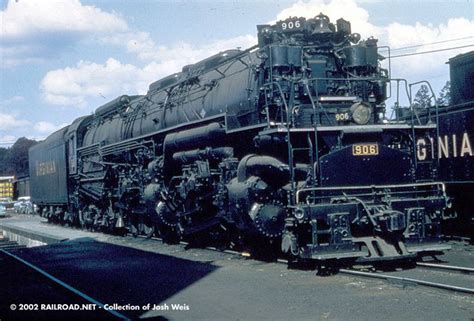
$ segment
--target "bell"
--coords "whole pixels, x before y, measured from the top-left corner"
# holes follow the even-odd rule
[[[324,34],[331,33],[334,31],[330,29],[329,23],[330,25],[329,17],[321,13],[319,15],[314,18],[314,28],[312,32],[313,35],[318,34]]]

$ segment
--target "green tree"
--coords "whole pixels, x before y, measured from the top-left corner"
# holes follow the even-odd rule
[[[28,157],[28,149],[32,146],[38,142],[22,137],[21,137],[8,149],[4,159],[4,166],[3,170],[5,175],[13,175],[17,177],[21,177],[28,176],[29,172]]]
[[[6,148],[0,147],[0,176],[8,176],[9,174],[8,172],[7,174],[8,160],[8,149]]]
[[[450,81],[447,81],[446,83],[440,92],[438,97],[437,102],[439,106],[449,106],[451,102],[451,98]]]
[[[431,105],[431,97],[430,92],[427,85],[421,85],[420,89],[417,92],[414,99],[413,104],[415,108],[429,108]]]

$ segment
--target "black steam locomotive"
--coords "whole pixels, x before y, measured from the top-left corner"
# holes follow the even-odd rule
[[[422,122],[414,116],[407,121],[390,121],[385,118],[385,101],[388,95],[387,85],[392,81],[403,83],[402,79],[390,79],[389,72],[381,67],[376,38],[360,41],[360,35],[352,32],[350,23],[340,18],[334,25],[327,16],[321,14],[312,19],[293,17],[272,25],[258,25],[258,45],[243,51],[229,50],[184,67],[182,71],[152,83],[144,96],[122,96],[98,108],[93,115],[80,118],[30,149],[30,169],[32,198],[42,215],[53,221],[112,231],[127,229],[133,233],[158,234],[168,242],[207,238],[268,248],[275,244],[287,255],[294,258],[324,260],[336,259],[375,260],[405,259],[448,249],[438,239],[440,225],[447,202],[443,184],[436,181],[437,160],[417,160],[416,137],[437,137],[436,121]]]

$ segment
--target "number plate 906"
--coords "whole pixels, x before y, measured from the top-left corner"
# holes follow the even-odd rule
[[[352,154],[355,156],[365,156],[369,155],[370,156],[377,155],[379,154],[378,145],[376,144],[357,144],[352,146]]]

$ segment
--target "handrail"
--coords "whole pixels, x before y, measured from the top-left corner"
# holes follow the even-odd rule
[[[378,49],[382,48],[387,50],[388,52],[388,77],[390,80],[391,74],[391,48],[388,46],[378,46]],[[392,93],[391,86],[389,86],[389,93],[386,99],[391,98]]]
[[[314,130],[315,147],[314,149],[315,161],[312,165],[313,177],[313,179],[316,183],[317,175],[316,177],[317,172],[315,166],[317,165],[318,171],[320,167],[319,149],[318,142],[318,134],[316,120],[316,106],[312,97],[311,92],[309,88],[308,81],[304,82],[305,88],[310,99],[312,105],[313,113],[313,117],[312,122]],[[316,94],[317,96],[317,91]]]
[[[290,118],[288,105],[282,89],[279,83],[274,81],[272,81],[263,85],[265,87],[271,85],[276,85],[279,92],[285,108],[286,120],[287,137],[288,155],[288,160],[291,178],[291,188],[290,203],[292,203],[295,192],[296,186],[295,188],[294,173],[293,159],[292,150],[291,139],[290,134],[291,136],[290,123]],[[267,117],[268,128],[270,124],[270,119],[271,118]],[[267,115],[269,114],[268,109],[268,103],[266,102]],[[283,117],[282,112],[280,117]],[[281,112],[281,105],[280,110]],[[265,94],[266,97],[266,91]]]
[[[368,77],[337,78],[327,77],[313,77],[309,78],[303,78],[291,80],[295,83],[303,85],[308,94],[308,96],[312,104],[317,105],[314,101],[313,95],[310,94],[310,89],[308,92],[309,85],[307,84],[311,81],[316,83],[316,87],[319,81],[326,81],[355,82],[378,81],[384,81],[390,84],[395,82],[397,87],[397,96],[393,112],[395,112],[396,120],[399,121],[399,116],[398,111],[400,107],[400,83],[404,84],[404,88],[405,94],[408,99],[410,106],[412,103],[412,96],[409,87],[408,81],[403,78]],[[270,85],[275,84],[278,86],[279,93],[282,98],[284,98],[284,94],[280,85],[277,81],[271,81],[262,85],[266,90]],[[331,122],[331,120],[324,108],[320,109],[325,113],[326,118]],[[267,109],[267,122],[270,123],[270,116]],[[284,116],[283,115],[282,110],[280,108],[280,117]],[[418,115],[416,120],[421,124]],[[290,124],[290,120],[287,116],[287,123]],[[268,106],[268,102],[266,100],[265,105]],[[315,96],[319,97],[318,91]],[[284,122],[283,117],[280,122]],[[390,89],[391,91],[391,85],[389,85]]]
[[[281,124],[286,131],[288,150],[288,157],[291,179],[291,189],[290,204],[294,201],[298,202],[298,193],[295,186],[294,176],[293,151],[291,139],[291,128],[295,126],[294,111],[299,106],[289,106],[289,104],[295,104],[293,100],[294,96],[295,84],[302,84],[311,104],[313,117],[311,121],[314,129],[314,139],[315,143],[311,155],[314,154],[313,175],[317,180],[317,170],[320,166],[320,159],[318,147],[318,140],[317,119],[318,111],[323,111],[330,121],[326,109],[321,106],[319,102],[319,94],[317,88],[318,81],[330,80],[331,81],[354,82],[365,81],[383,81],[390,84],[395,81],[397,88],[397,101],[394,110],[396,113],[396,120],[399,121],[399,115],[400,83],[402,83],[410,105],[411,115],[411,133],[413,148],[413,160],[414,168],[417,168],[417,159],[415,121],[421,126],[422,123],[413,105],[412,87],[421,83],[426,83],[430,89],[432,96],[435,100],[436,134],[436,139],[439,140],[439,116],[438,105],[436,101],[436,96],[429,82],[425,81],[420,81],[409,85],[406,79],[400,78],[370,77],[337,78],[325,77],[315,77],[311,78],[287,79],[290,84],[290,92],[285,93],[289,95],[289,101],[288,103],[281,85],[278,81],[271,81],[262,85],[265,91],[265,105],[267,120],[267,128],[273,126],[269,109],[268,92],[271,89],[271,95],[275,94],[275,87],[281,102],[276,110],[275,121],[281,120]],[[309,86],[310,81],[316,82],[315,94]],[[431,108],[427,116],[429,122],[431,118]],[[440,159],[436,156],[438,164]]]

